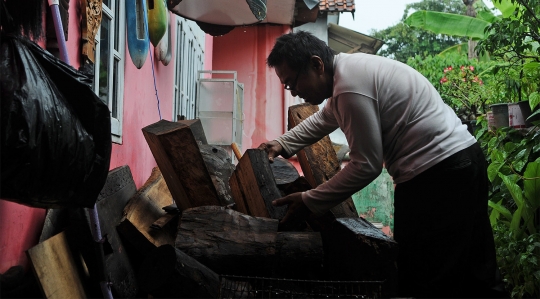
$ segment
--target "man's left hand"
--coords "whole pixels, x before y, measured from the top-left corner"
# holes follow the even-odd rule
[[[280,227],[285,228],[282,230],[290,230],[294,228],[299,227],[305,226],[305,222],[311,212],[308,208],[304,203],[302,199],[302,192],[297,192],[286,196],[282,198],[277,199],[272,202],[272,205],[279,206],[288,205],[287,212],[285,216],[280,222]]]

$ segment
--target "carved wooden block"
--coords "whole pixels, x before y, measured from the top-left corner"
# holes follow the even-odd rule
[[[102,19],[102,0],[81,0],[82,30],[82,37],[83,41],[82,51],[82,55],[95,64],[95,38],[100,28]]]
[[[161,171],[174,200],[177,206],[181,211],[192,207],[208,205],[221,205],[218,194],[203,158],[196,140],[189,126],[181,123],[162,120],[142,129],[144,136]]]

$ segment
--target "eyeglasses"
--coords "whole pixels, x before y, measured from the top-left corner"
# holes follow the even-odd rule
[[[285,90],[293,91],[297,91],[295,90],[297,83],[298,79],[301,72],[301,70],[300,69],[297,73],[296,77],[292,84],[290,85],[285,84],[284,87]]]

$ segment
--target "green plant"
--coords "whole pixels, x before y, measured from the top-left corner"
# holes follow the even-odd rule
[[[491,97],[488,95],[489,89],[485,87],[484,83],[476,71],[476,68],[472,65],[461,65],[460,67],[450,66],[444,68],[442,77],[440,80],[440,92],[441,96],[446,103],[455,110],[462,121],[471,120],[475,120],[480,115],[485,113],[487,100]]]
[[[485,29],[486,35],[485,39],[479,41],[476,50],[480,52],[488,52],[500,62],[492,71],[499,79],[501,90],[505,95],[507,102],[517,102],[529,99],[532,93],[540,91],[540,0],[495,0],[494,4],[500,8],[504,16],[489,24]]]
[[[476,136],[485,152],[489,164],[488,169],[488,177],[490,181],[489,199],[490,213],[490,221],[493,228],[496,245],[498,263],[506,283],[507,288],[511,293],[513,298],[520,298],[530,296],[540,296],[540,265],[537,257],[540,256],[540,247],[539,238],[540,222],[538,218],[540,206],[540,131],[536,126],[526,130],[518,130],[507,127],[494,130],[487,129],[486,119],[482,117],[478,119],[482,126]]]
[[[538,282],[540,279],[540,274],[538,270],[539,259],[538,254],[540,250],[540,234],[538,233],[521,238],[517,238],[513,235],[512,231],[507,229],[507,227],[501,224],[498,224],[493,228],[496,245],[497,263],[501,269],[509,269],[503,273],[503,280],[509,285],[514,286],[510,293],[512,298],[522,298],[528,294],[533,295],[539,293],[534,289],[538,290]]]

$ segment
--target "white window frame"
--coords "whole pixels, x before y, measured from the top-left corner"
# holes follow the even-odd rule
[[[109,38],[109,48],[110,46],[108,65],[109,63],[110,73],[108,77],[108,94],[109,96],[107,104],[111,112],[113,108],[113,95],[117,100],[116,106],[117,112],[116,118],[111,114],[111,129],[112,141],[121,145],[122,141],[123,100],[124,88],[125,42],[125,0],[109,0],[113,7],[108,7],[102,3],[102,20],[107,18],[110,19]],[[99,95],[99,84],[100,58],[100,45],[101,27],[96,36],[96,47],[94,69],[94,92]],[[117,62],[116,73],[114,75],[114,63]],[[117,38],[118,43],[117,45],[118,49],[115,49],[115,41]],[[118,15],[118,21],[114,19]],[[116,74],[116,83],[114,80]],[[112,94],[116,91],[116,95]]]
[[[179,115],[184,115],[186,119],[195,119],[198,71],[204,69],[204,33],[195,22],[177,16],[176,21],[175,74],[173,89],[173,110],[172,120],[177,121]]]

